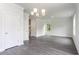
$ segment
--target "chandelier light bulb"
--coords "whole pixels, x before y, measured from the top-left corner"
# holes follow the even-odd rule
[[[34,12],[32,10],[31,15],[34,15]]]
[[[37,10],[37,8],[33,8],[33,12],[36,13],[37,13],[38,8]]]
[[[37,14],[35,15],[39,17],[39,13],[35,13]]]
[[[42,9],[41,12],[42,12],[42,16],[46,16],[45,15],[46,10],[44,9]]]
[[[45,12],[45,9],[42,9],[42,13]]]

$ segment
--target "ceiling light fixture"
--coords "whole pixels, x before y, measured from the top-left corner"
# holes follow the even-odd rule
[[[45,12],[45,9],[40,10],[43,12]]]
[[[45,11],[46,13],[45,9],[42,9],[41,12],[42,12],[42,16],[45,16]]]
[[[38,8],[37,10],[37,8],[33,8],[33,12],[36,13],[37,13]]]
[[[32,10],[31,15],[34,15],[34,12]]]
[[[39,17],[39,13],[35,13],[37,14],[35,15]]]
[[[46,12],[46,10],[45,9],[41,9],[41,10],[41,14],[39,10],[38,12],[39,9],[35,8],[34,8],[33,7],[33,12],[32,10],[31,15],[33,15],[39,17],[39,15],[42,14],[42,16],[45,16]]]

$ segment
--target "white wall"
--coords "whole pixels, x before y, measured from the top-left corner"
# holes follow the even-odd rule
[[[73,24],[73,39],[78,52],[79,55],[79,4],[76,5],[77,8],[76,13],[73,20],[74,21]]]
[[[36,36],[37,28],[37,24],[36,20],[37,19],[31,18],[31,36]]]
[[[51,30],[46,32],[46,33],[44,34],[49,35],[61,36],[68,37],[72,37],[73,29],[73,20],[70,16],[70,18],[56,18],[49,20],[51,22],[47,24],[51,24]]]
[[[38,19],[36,20],[37,24],[37,28],[35,29],[37,29],[36,34],[37,37],[45,35],[45,30],[44,32],[45,29],[43,28],[45,28],[44,24],[44,20],[40,19]]]
[[[29,14],[24,11],[24,40],[29,40]]]
[[[23,8],[15,4],[7,4],[3,3],[1,4],[0,5],[0,23],[1,21],[0,26],[0,51],[2,51],[8,48],[10,48],[18,45],[22,45],[23,44],[24,36],[24,31],[23,33],[24,27],[24,19],[23,12]]]
[[[43,21],[42,21],[39,19],[33,17],[32,19],[31,17],[31,36],[40,37],[38,36],[43,36],[44,34],[44,25]]]
[[[46,19],[40,19],[36,21],[38,21],[37,24],[38,25],[37,28],[37,36],[48,35],[61,36],[68,37],[72,37],[73,31],[73,21],[72,17],[68,17],[70,18],[60,18]],[[45,26],[46,28],[46,24],[51,24],[51,31],[44,31],[46,30]]]

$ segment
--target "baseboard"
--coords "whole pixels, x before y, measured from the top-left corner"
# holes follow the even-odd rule
[[[47,35],[48,36],[53,36],[64,37],[72,38],[74,36],[62,35],[56,35],[52,34],[54,35]],[[46,36],[46,35],[45,35],[45,36]]]
[[[46,36],[43,34],[41,35],[36,35],[36,37]]]
[[[7,49],[0,49],[0,53],[6,50]]]

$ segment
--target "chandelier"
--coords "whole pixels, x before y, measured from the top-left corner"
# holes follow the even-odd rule
[[[34,8],[33,9],[31,12],[31,15],[37,16],[37,17],[41,16],[45,16],[46,12],[46,10],[44,9],[38,10],[40,9]]]

